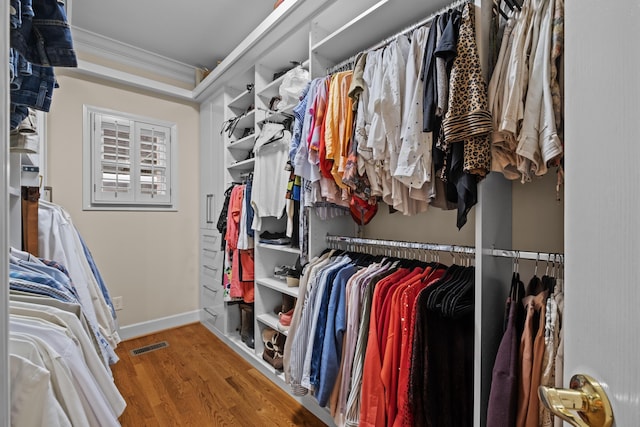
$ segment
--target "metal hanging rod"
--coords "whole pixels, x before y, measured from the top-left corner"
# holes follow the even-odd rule
[[[371,239],[343,236],[326,235],[326,242],[330,245],[336,245],[370,246],[381,247],[391,249],[397,249],[418,250],[474,254],[476,249],[473,247],[424,243]]]
[[[367,49],[361,51],[336,65],[327,69],[327,75],[333,74],[338,71],[345,71],[345,67],[355,64],[356,59],[359,54],[379,49],[386,46],[392,42],[392,41],[401,36],[412,32],[416,29],[431,22],[435,17],[451,9],[454,9],[460,7],[471,0],[457,0],[433,13],[426,18],[408,27],[392,36],[387,38],[373,46]]]
[[[482,252],[486,255],[516,259],[522,259],[553,262],[551,261],[564,261],[564,253],[555,253],[533,252],[529,251],[509,250],[493,249],[489,249]]]
[[[394,35],[385,39],[371,48],[366,51],[375,50],[385,46],[389,44],[394,40],[401,36],[412,32],[416,29],[429,23],[435,18],[445,12],[451,9],[455,9],[464,5],[470,1],[468,0],[457,0],[440,9],[421,21],[415,23]]]

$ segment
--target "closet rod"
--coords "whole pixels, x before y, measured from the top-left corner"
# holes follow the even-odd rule
[[[448,245],[425,243],[382,240],[342,236],[326,235],[326,241],[329,245],[333,244],[338,245],[354,245],[371,246],[398,249],[423,250],[446,252],[474,254],[476,249],[472,247],[453,245]]]
[[[564,254],[560,253],[552,253],[536,252],[526,251],[512,250],[492,249],[484,250],[484,254],[497,257],[503,257],[515,259],[522,259],[544,261],[552,262],[553,261],[564,261]]]
[[[401,36],[412,32],[416,29],[431,22],[436,17],[450,9],[455,9],[470,1],[468,0],[457,0],[433,13],[426,18],[408,27],[392,36],[387,38],[373,46],[358,53],[332,67],[327,69],[327,75],[330,75],[345,68],[349,64],[355,64],[356,59],[360,53],[376,50],[386,46],[392,42],[392,41]]]

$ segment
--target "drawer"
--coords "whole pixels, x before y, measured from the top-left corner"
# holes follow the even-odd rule
[[[202,264],[212,266],[210,267],[215,267],[222,262],[221,251],[215,250],[205,247],[204,246],[201,250]]]
[[[203,283],[201,286],[201,306],[206,307],[219,307],[224,305],[223,297],[224,291],[220,284],[214,285]]]
[[[210,329],[214,328],[223,333],[225,329],[224,312],[220,309],[216,309],[209,307],[202,307],[201,315],[202,323]]]
[[[212,251],[216,251],[216,252],[220,250],[220,237],[219,233],[212,231],[205,231],[201,233],[200,241],[201,245],[201,249],[208,249]]]
[[[222,278],[221,274],[221,270],[219,267],[206,265],[201,265],[201,269],[200,274],[201,272],[200,280],[201,278],[201,283],[209,285],[214,285],[220,286]]]

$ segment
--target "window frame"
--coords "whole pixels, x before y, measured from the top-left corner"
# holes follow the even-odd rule
[[[178,211],[178,204],[177,178],[178,172],[177,125],[176,123],[84,104],[83,109],[83,210],[122,211]],[[98,194],[94,189],[101,185],[100,180],[101,172],[100,161],[96,150],[100,149],[101,142],[96,137],[97,117],[110,116],[119,120],[130,122],[130,146],[132,163],[130,167],[131,185],[133,196],[130,200],[101,199]],[[165,200],[151,199],[142,193],[139,176],[142,163],[137,159],[140,152],[140,142],[137,137],[142,129],[153,129],[154,127],[166,130],[167,139],[166,146],[167,164],[166,168],[168,195]]]

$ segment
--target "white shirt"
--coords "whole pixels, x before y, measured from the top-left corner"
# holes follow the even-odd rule
[[[95,381],[84,360],[78,343],[65,333],[64,329],[39,319],[15,315],[10,315],[10,330],[29,335],[40,340],[55,351],[67,365],[75,389],[89,421],[89,426],[110,426],[119,427],[120,425],[117,418],[119,414],[115,414]]]
[[[115,321],[86,259],[79,237],[68,213],[58,206],[41,200],[39,204],[38,230],[40,255],[44,258],[58,262],[66,267],[79,296],[83,309],[89,320],[97,324],[105,339],[115,348],[120,341]]]
[[[286,169],[291,133],[280,124],[272,123],[265,123],[256,141],[254,149],[255,155],[255,162],[251,201],[254,211],[254,220],[252,226],[254,230],[261,230],[261,219],[265,217],[281,218],[285,210],[287,186],[290,173]],[[282,131],[282,138],[271,141],[279,136]]]
[[[11,329],[10,334],[9,352],[12,354],[19,354],[26,358],[25,354],[32,355],[28,358],[33,361],[35,357],[34,350],[42,362],[40,366],[44,366],[50,372],[50,381],[54,395],[68,418],[74,426],[86,426],[90,425],[84,406],[82,405],[80,397],[72,379],[67,363],[56,351],[43,340],[30,334],[18,333]]]
[[[123,413],[126,406],[126,402],[115,385],[110,371],[105,367],[90,340],[79,319],[73,315],[57,308],[48,306],[14,301],[10,301],[10,313],[25,316],[37,318],[50,322],[65,329],[68,336],[77,341],[79,345],[86,364],[93,377],[110,405],[114,413],[119,416]]]
[[[32,362],[28,359],[16,354],[9,354],[9,360],[10,370],[9,374],[11,387],[10,392],[11,399],[10,418],[13,426],[28,427],[71,427],[71,423],[53,393],[50,379],[51,375],[45,367]]]
[[[397,163],[393,176],[410,189],[410,198],[428,201],[435,195],[431,184],[424,185],[431,182],[433,132],[423,132],[423,97],[424,83],[419,77],[422,73],[423,58],[430,28],[421,27],[413,33],[410,55],[406,70],[407,93],[403,115],[402,131],[401,135],[402,140]]]

